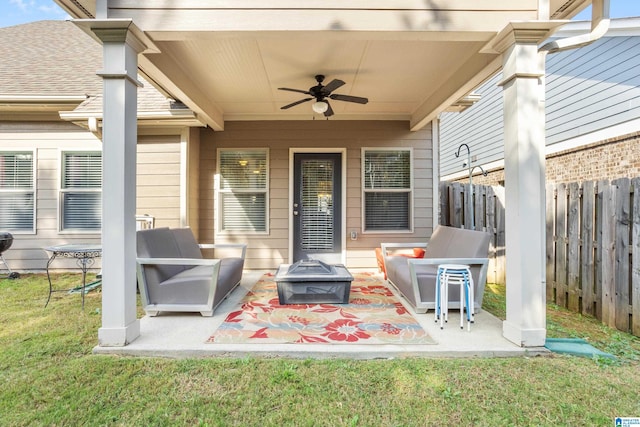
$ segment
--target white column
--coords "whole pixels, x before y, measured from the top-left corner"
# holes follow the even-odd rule
[[[545,131],[544,108],[544,55],[538,53],[538,43],[548,29],[538,31],[529,27],[525,29],[512,28],[502,40],[503,64],[503,82],[505,163],[506,247],[506,319],[503,324],[503,334],[508,340],[525,347],[543,346],[546,338],[546,288],[545,265]]]
[[[91,29],[102,42],[104,67],[98,74],[103,78],[103,193],[102,246],[103,251],[102,292],[102,326],[98,332],[99,346],[124,346],[136,339],[140,333],[140,327],[136,312],[136,276],[135,269],[136,247],[135,222],[136,198],[137,93],[137,54],[143,50],[143,45],[131,32],[131,22],[123,21],[116,23],[106,20],[94,22]]]

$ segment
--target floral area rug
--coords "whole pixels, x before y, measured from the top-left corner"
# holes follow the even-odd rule
[[[272,344],[295,343],[346,344],[436,344],[433,340],[381,279],[372,274],[356,273],[351,285],[350,300],[348,304],[316,304],[280,305],[273,274],[264,275],[242,301],[239,309],[231,312],[222,324],[207,341],[207,343],[267,343]]]

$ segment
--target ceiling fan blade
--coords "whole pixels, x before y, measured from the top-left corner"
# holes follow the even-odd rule
[[[315,98],[307,98],[303,99],[281,107],[281,109],[287,109],[297,105],[314,99]]]
[[[302,90],[298,89],[286,88],[278,88],[278,90],[290,91],[310,95],[309,91]]]
[[[337,79],[333,80],[323,87],[323,91],[327,94],[328,94],[340,87],[344,85],[345,83],[344,81]]]
[[[324,102],[326,102],[328,106],[328,110],[323,113],[325,117],[329,117],[335,114],[329,102],[325,98]]]
[[[367,98],[353,96],[337,94],[333,94],[329,96],[331,99],[343,101],[352,102],[361,104],[365,104],[369,103]]]

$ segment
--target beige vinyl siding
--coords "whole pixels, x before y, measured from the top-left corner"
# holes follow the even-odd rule
[[[200,133],[198,128],[191,128],[188,133],[186,144],[187,150],[187,183],[188,187],[186,190],[188,200],[187,205],[187,213],[188,223],[192,229],[195,235],[199,240],[199,223],[198,219],[199,205],[199,183],[200,165],[199,167]]]
[[[289,216],[291,212],[289,204],[289,148],[346,148],[346,210],[346,222],[342,228],[347,237],[352,230],[358,233],[358,240],[346,239],[346,265],[351,268],[375,268],[374,248],[384,241],[424,241],[432,233],[432,144],[430,126],[418,132],[410,132],[408,122],[394,121],[369,121],[309,120],[311,121],[227,122],[224,132],[201,130],[200,147],[200,215],[199,228],[201,241],[230,242],[248,242],[246,267],[250,269],[275,269],[279,264],[288,262],[289,250]],[[269,234],[226,234],[217,232],[217,200],[215,196],[216,148],[250,149],[269,147]],[[362,234],[361,149],[363,147],[413,147],[414,189],[413,193],[414,231],[409,233]]]
[[[155,217],[155,227],[181,227],[180,212],[180,202],[181,198],[180,179],[181,145],[179,136],[140,136],[137,148],[137,198],[136,215],[142,215],[147,214]]]
[[[36,189],[36,234],[14,234],[13,246],[3,254],[12,270],[29,271],[41,271],[45,269],[48,258],[45,247],[62,244],[81,243],[100,244],[101,238],[100,233],[65,233],[59,234],[59,191],[60,185],[61,151],[102,150],[102,144],[94,135],[71,123],[49,122],[0,122],[0,146],[2,150],[12,150],[33,151],[35,159]],[[180,136],[141,136],[138,146],[138,167],[137,212],[150,214],[156,217],[156,226],[180,227]],[[72,260],[57,259],[51,266],[51,270],[62,270],[78,268]],[[102,267],[99,258],[94,266],[96,270]]]
[[[31,271],[45,269],[48,258],[44,248],[53,245],[79,243],[100,244],[100,233],[71,233],[59,234],[59,199],[61,156],[61,151],[101,150],[101,143],[93,135],[70,123],[40,122],[0,122],[0,147],[4,150],[33,150],[35,159],[36,189],[36,234],[13,234],[14,240],[12,247],[3,255],[12,270]],[[51,269],[60,269],[75,268],[75,262],[68,260],[56,260]],[[96,267],[101,267],[98,260]]]

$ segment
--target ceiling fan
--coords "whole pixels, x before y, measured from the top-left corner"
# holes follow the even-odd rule
[[[342,80],[334,79],[326,85],[321,85],[325,78],[325,75],[316,75],[315,78],[318,84],[306,90],[288,88],[279,88],[277,89],[301,93],[312,96],[281,107],[284,110],[308,101],[315,100],[311,107],[316,113],[323,114],[327,117],[331,117],[334,113],[328,101],[328,99],[365,104],[369,103],[367,98],[345,95],[331,93],[346,83]]]

